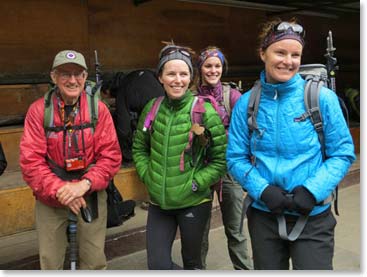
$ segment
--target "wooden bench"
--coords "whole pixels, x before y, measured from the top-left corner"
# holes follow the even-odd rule
[[[8,163],[8,167],[0,178],[0,216],[1,220],[0,229],[0,236],[12,234],[34,228],[34,197],[31,190],[23,180],[19,165],[19,145],[23,130],[23,126],[14,126],[10,127],[0,127],[0,139],[2,143]],[[121,168],[114,179],[115,183],[125,200],[129,199],[133,199],[137,201],[148,201],[148,195],[144,185],[139,179],[133,166],[129,168]]]
[[[0,216],[1,220],[0,229],[0,236],[8,235],[32,229],[34,228],[34,198],[30,189],[23,180],[19,165],[19,144],[23,130],[23,126],[14,126],[10,127],[0,127],[0,139],[2,142],[8,162],[8,166],[5,172],[0,178]],[[144,184],[139,179],[133,166],[129,168],[121,168],[115,178],[115,183],[125,200],[129,199],[133,199],[137,201],[147,201],[149,198]],[[354,140],[356,153],[359,153],[360,145],[360,127],[354,127],[350,129]],[[359,170],[355,175],[359,178]]]

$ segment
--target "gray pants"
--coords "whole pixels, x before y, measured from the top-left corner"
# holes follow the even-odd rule
[[[241,186],[233,178],[228,172],[222,179],[223,183],[222,194],[222,201],[220,201],[220,205],[225,233],[227,238],[227,244],[229,255],[233,265],[234,269],[239,269],[248,270],[253,268],[251,259],[248,254],[247,239],[243,231],[240,232],[242,209],[244,192]],[[210,218],[208,219],[202,245],[202,257],[204,268],[206,265],[206,257],[208,252],[209,244],[208,238],[210,227]]]
[[[261,211],[250,207],[247,213],[248,219],[248,225],[252,246],[254,262],[254,268],[257,270],[288,270],[290,266],[290,258],[291,260],[293,269],[310,270],[333,270],[332,261],[334,250],[334,230],[336,225],[336,221],[330,209],[316,216],[309,217],[306,225],[303,231],[297,239],[292,242],[280,239],[278,232],[278,223],[275,216],[267,212]],[[295,224],[297,217],[291,216],[286,216],[288,233]]]

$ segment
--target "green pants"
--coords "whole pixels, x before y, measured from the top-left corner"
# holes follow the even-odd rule
[[[54,270],[62,270],[64,265],[65,255],[68,244],[67,237],[68,218],[69,208],[56,208],[45,205],[39,201],[36,201],[35,209],[36,223],[36,227],[38,235],[40,263],[41,269]],[[107,264],[104,249],[106,232],[107,214],[107,207],[106,203],[107,195],[105,190],[98,192],[98,218],[89,223],[85,223],[79,213],[77,225],[77,242],[79,246],[78,251],[78,268],[87,270],[98,269],[107,269]]]
[[[247,238],[242,230],[242,232],[240,232],[242,209],[244,192],[241,186],[233,179],[231,175],[227,173],[222,179],[223,183],[222,190],[222,201],[220,201],[220,205],[225,233],[227,238],[227,244],[229,255],[233,265],[234,269],[239,269],[248,270],[253,268],[252,261],[248,253]],[[210,227],[210,218],[208,219],[202,245],[202,257],[203,265],[206,266],[206,257],[208,252],[209,244],[208,238]]]

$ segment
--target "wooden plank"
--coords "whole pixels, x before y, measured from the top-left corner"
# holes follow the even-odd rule
[[[31,103],[32,103],[37,99],[43,96],[47,92],[49,88],[49,84],[26,84],[22,85],[0,85],[0,97],[1,101],[0,118],[14,116],[25,116],[26,113]]]
[[[20,171],[19,162],[19,153],[20,155],[19,146],[21,137],[23,133],[23,126],[11,126],[9,127],[1,127],[0,130],[0,138],[8,164],[6,169],[5,172]]]
[[[1,220],[0,229],[0,236],[8,235],[24,231],[34,229],[34,205],[35,203],[34,198],[30,189],[26,187],[9,190],[0,190],[0,216]]]
[[[122,195],[123,199],[126,200],[131,199],[139,201],[148,201],[149,197],[145,186],[140,180],[136,172],[135,166],[130,168],[122,168],[115,177],[114,180],[115,184],[119,190]]]
[[[87,5],[88,1],[65,0],[61,1],[37,0],[24,1],[22,0],[14,0],[12,1],[0,1],[0,10],[7,11],[2,13],[2,22],[0,30],[0,63],[2,74],[16,73],[27,74],[31,74],[37,72],[48,75],[55,55],[58,51],[71,48],[86,52],[88,45],[88,32]]]

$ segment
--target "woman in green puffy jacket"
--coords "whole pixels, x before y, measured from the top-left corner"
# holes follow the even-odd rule
[[[147,187],[150,197],[147,225],[147,252],[149,269],[174,269],[179,267],[172,262],[171,252],[178,226],[180,230],[182,248],[182,256],[184,269],[202,269],[201,254],[201,244],[205,226],[211,211],[211,201],[210,186],[219,180],[226,170],[225,158],[226,140],[225,130],[218,115],[210,103],[198,101],[202,105],[197,104],[193,105],[194,97],[188,88],[193,78],[193,70],[191,58],[192,49],[174,45],[167,45],[160,52],[157,70],[158,78],[165,90],[166,94],[160,105],[155,104],[156,99],[151,100],[145,107],[140,117],[133,145],[133,157],[138,175]],[[192,115],[192,108],[200,113],[200,122],[195,122]],[[152,114],[153,106],[157,108],[157,114]]]

